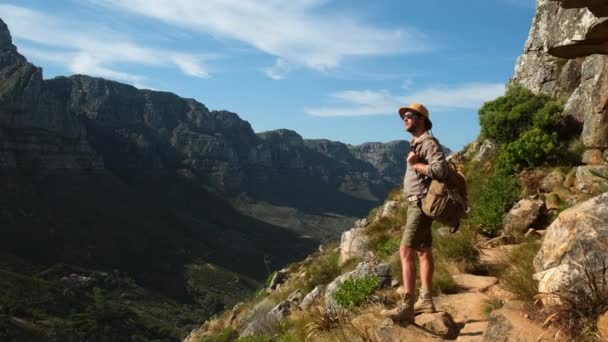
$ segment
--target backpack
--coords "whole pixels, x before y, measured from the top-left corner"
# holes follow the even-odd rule
[[[467,198],[467,186],[465,177],[457,169],[456,165],[452,162],[448,162],[448,175],[444,180],[432,179],[428,188],[426,195],[421,202],[421,208],[424,213],[435,220],[452,228],[451,231],[455,232],[458,228],[460,224],[460,220],[465,217],[468,209]],[[433,137],[431,137],[438,145],[440,143]]]
[[[440,180],[433,179],[430,184],[426,195],[422,200],[422,211],[428,216],[442,223],[451,227],[454,232],[458,229],[461,219],[465,217],[467,212],[467,187],[465,178],[457,169],[453,162],[448,162],[448,175],[446,179]]]

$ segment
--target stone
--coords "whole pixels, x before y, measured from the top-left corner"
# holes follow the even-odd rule
[[[547,194],[544,197],[544,203],[547,210],[555,210],[559,208],[562,204],[563,203],[560,197],[557,193],[552,192]]]
[[[361,218],[363,219],[356,220],[354,224],[354,228],[362,228],[368,225],[369,222],[368,222],[367,218]]]
[[[497,152],[497,148],[495,143],[488,139],[487,139],[485,140],[484,140],[473,160],[477,162],[485,162],[489,160],[495,156]]]
[[[421,314],[416,317],[416,323],[426,329],[443,338],[450,339],[454,339],[457,337],[460,330],[459,326],[455,323],[451,315],[446,312],[437,312],[435,313],[425,313]]]
[[[540,200],[522,199],[513,206],[513,207],[505,217],[503,221],[503,232],[508,235],[520,235],[525,233],[540,216],[545,208],[544,207],[544,202]]]
[[[585,267],[591,272],[601,271],[602,265],[608,265],[608,220],[608,192],[582,202],[561,212],[557,219],[548,227],[539,251],[533,262],[535,270],[534,278],[539,282],[538,291],[547,293],[565,290],[586,290]],[[543,300],[547,305],[555,302],[548,300]]]
[[[314,302],[322,296],[325,290],[325,285],[317,285],[316,287],[303,298],[299,306],[300,308],[301,309],[305,311],[309,309]]]
[[[366,233],[364,228],[353,228],[353,229],[343,232],[341,238],[340,247],[339,245],[340,251],[339,264],[342,265],[347,261],[352,258],[356,257],[363,258],[369,250],[368,247],[369,238]]]
[[[558,187],[562,186],[565,180],[565,176],[561,171],[557,170],[553,170],[546,176],[542,179],[539,186],[539,190],[542,192],[547,193],[555,191]]]
[[[379,217],[377,218],[389,217],[399,215],[401,210],[404,208],[404,203],[399,201],[386,201],[382,208],[379,212]]]
[[[547,338],[552,340],[552,333],[542,328],[539,323],[526,319],[522,315],[524,306],[522,302],[516,301],[511,301],[504,304],[503,308],[493,311],[490,315],[487,327],[480,340],[482,342],[497,342],[520,341],[537,341],[540,336],[547,336]]]
[[[585,193],[596,194],[602,191],[605,191],[606,181],[607,180],[597,175],[606,175],[608,171],[608,166],[593,166],[589,165],[587,166],[581,166],[577,167],[576,172],[576,185],[579,191]]]
[[[498,282],[498,280],[496,277],[486,276],[481,276],[470,274],[459,274],[451,276],[459,288],[469,291],[474,292],[483,292]]]
[[[287,301],[289,301],[297,304],[301,302],[304,296],[304,295],[301,290],[296,290],[290,294],[287,298]]]
[[[283,269],[276,272],[275,273],[271,279],[271,280],[267,289],[267,291],[272,291],[277,289],[279,285],[286,281],[287,279],[287,269]]]
[[[584,164],[593,165],[601,165],[605,164],[605,162],[602,157],[602,151],[598,149],[589,149],[584,152],[582,157],[582,161]]]

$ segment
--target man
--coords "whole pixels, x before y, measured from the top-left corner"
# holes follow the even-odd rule
[[[407,167],[404,179],[403,194],[407,204],[407,221],[404,229],[400,247],[400,256],[402,267],[403,284],[402,301],[393,310],[383,310],[382,314],[396,321],[402,322],[413,323],[415,312],[435,312],[435,308],[432,298],[431,292],[434,263],[432,252],[432,241],[431,228],[432,220],[421,211],[421,200],[426,195],[431,179],[442,179],[447,177],[448,167],[441,147],[435,138],[428,132],[432,127],[428,110],[422,104],[413,103],[408,106],[398,109],[405,126],[405,130],[412,134],[413,138],[410,144],[411,149],[407,157]],[[414,304],[415,294],[416,267],[414,256],[417,252],[419,260],[421,277],[421,288],[418,301]]]

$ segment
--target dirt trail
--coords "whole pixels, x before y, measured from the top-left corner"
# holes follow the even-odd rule
[[[507,331],[495,331],[505,342],[514,339],[521,341],[548,341],[553,334],[541,328],[539,324],[524,317],[520,302],[514,300],[513,295],[501,287],[497,278],[490,276],[483,276],[464,273],[455,275],[454,279],[461,290],[459,293],[435,297],[435,304],[438,311],[449,313],[461,329],[455,341],[463,342],[481,341],[484,333],[488,328],[489,318],[488,305],[489,301],[506,303],[500,310],[501,319],[506,318],[514,326]],[[381,308],[371,308],[368,312],[361,315],[353,322],[360,328],[369,332],[379,341],[401,341],[405,340],[428,341],[445,340],[425,327],[422,323],[429,320],[423,314],[416,317],[416,324],[403,327],[394,324],[389,320],[383,319],[378,313]],[[507,254],[515,246],[501,246],[493,248],[482,249],[480,259],[482,269],[496,270],[504,267]],[[496,336],[490,339],[486,337],[486,341],[495,340]]]

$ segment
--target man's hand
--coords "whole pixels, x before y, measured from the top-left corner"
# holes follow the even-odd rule
[[[420,160],[418,156],[415,152],[411,151],[410,151],[407,158],[407,163],[411,166],[412,166],[420,162]]]

